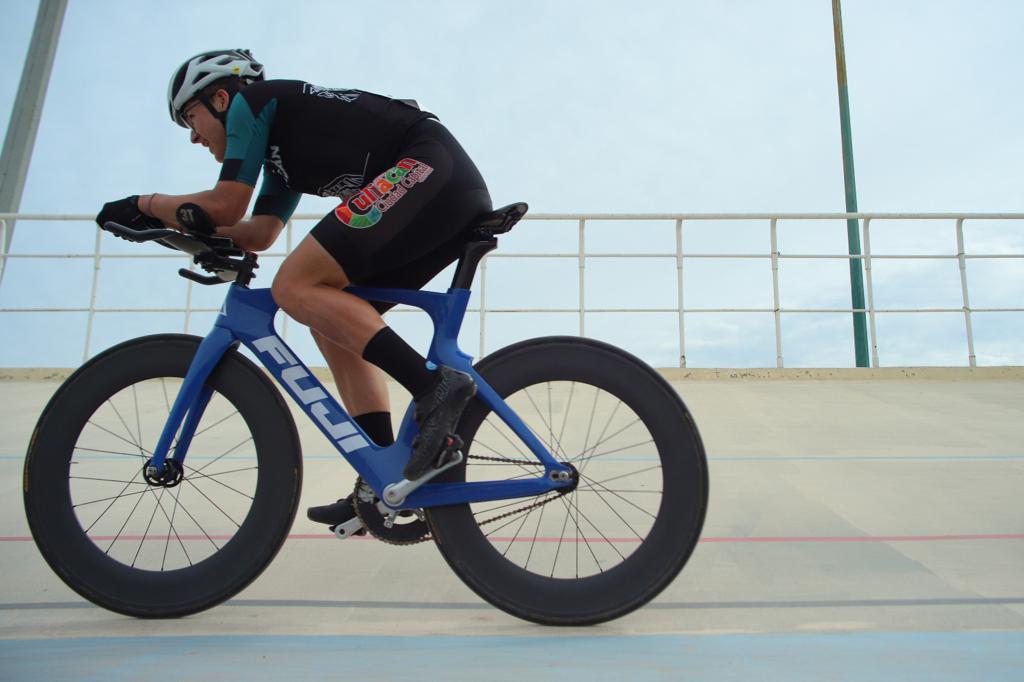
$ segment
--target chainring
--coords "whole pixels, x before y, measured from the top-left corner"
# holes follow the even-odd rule
[[[358,477],[354,493],[354,506],[357,514],[371,535],[384,542],[395,545],[409,545],[431,540],[430,529],[421,510],[399,512],[390,528],[386,525],[386,515],[378,507],[379,500],[370,486]]]

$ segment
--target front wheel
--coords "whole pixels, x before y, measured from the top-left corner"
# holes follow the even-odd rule
[[[234,350],[228,350],[205,384],[213,391],[183,462],[178,466],[173,445],[167,463],[177,475],[160,482],[149,480],[144,470],[201,339],[182,335],[160,335],[132,340],[104,352],[79,369],[60,387],[40,417],[26,458],[23,496],[29,525],[41,553],[59,577],[82,596],[110,610],[139,617],[172,617],[197,612],[230,598],[258,576],[280,548],[294,520],[301,484],[301,453],[295,425],[277,390],[257,367]]]
[[[545,625],[587,625],[614,619],[635,610],[659,594],[683,568],[699,540],[708,501],[708,478],[704,448],[695,424],[679,396],[661,376],[630,354],[594,340],[571,337],[554,337],[515,344],[482,360],[476,369],[558,459],[574,468],[579,480],[569,492],[555,491],[533,498],[437,507],[426,510],[436,543],[454,572],[483,599],[513,615]],[[466,444],[467,463],[448,472],[446,480],[505,480],[537,476],[544,470],[513,432],[478,399],[467,408],[458,429]]]

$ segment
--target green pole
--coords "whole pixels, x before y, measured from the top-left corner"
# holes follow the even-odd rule
[[[858,212],[857,203],[846,67],[840,0],[832,0],[835,45],[842,145],[846,210],[849,214]],[[869,367],[869,360],[866,319],[864,312],[853,312],[853,320],[856,363],[856,367]],[[862,258],[850,258],[850,274],[852,301],[852,309],[865,310]],[[859,222],[856,218],[847,220],[849,255],[861,256],[861,249],[859,231]]]

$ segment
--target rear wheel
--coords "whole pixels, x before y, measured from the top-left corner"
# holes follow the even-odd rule
[[[24,499],[32,534],[49,565],[72,589],[100,606],[125,614],[144,617],[180,616],[212,607],[239,592],[262,572],[282,545],[294,519],[301,486],[301,452],[294,423],[277,390],[256,366],[231,349],[206,381],[212,393],[182,466],[177,464],[173,446],[167,462],[179,474],[159,482],[146,480],[145,468],[201,339],[187,335],[161,335],[128,341],[97,356],[69,378],[52,399],[38,422],[26,460]]]
[[[697,428],[680,397],[662,377],[633,356],[606,344],[570,336],[528,341],[505,349],[479,362],[477,370],[559,460],[574,467],[579,481],[569,492],[553,492],[534,498],[437,507],[426,510],[436,542],[448,563],[468,586],[492,604],[516,616],[543,624],[582,625],[606,621],[629,613],[662,592],[684,566],[698,542],[709,498],[705,453]],[[512,431],[477,399],[467,408],[458,430],[467,444],[467,463],[445,475],[448,480],[505,480],[538,476],[544,470]]]

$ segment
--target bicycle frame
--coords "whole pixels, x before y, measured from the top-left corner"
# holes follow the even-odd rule
[[[269,289],[252,289],[232,283],[213,329],[201,344],[174,403],[149,465],[162,472],[175,435],[180,434],[173,457],[182,466],[195,429],[213,392],[204,384],[226,351],[240,343],[247,346],[341,454],[381,498],[385,486],[404,480],[401,472],[410,455],[412,441],[418,431],[411,403],[405,413],[394,445],[377,447],[272,328],[277,308]],[[435,328],[427,359],[436,365],[446,365],[472,375],[478,386],[478,398],[499,416],[545,467],[544,473],[531,479],[484,482],[427,483],[409,494],[399,508],[423,508],[432,506],[536,496],[571,483],[567,480],[556,480],[559,473],[568,474],[570,470],[559,464],[540,440],[472,367],[472,358],[458,348],[457,339],[470,297],[469,289],[450,288],[446,294],[416,290],[350,287],[347,291],[367,300],[408,304],[426,311]]]

